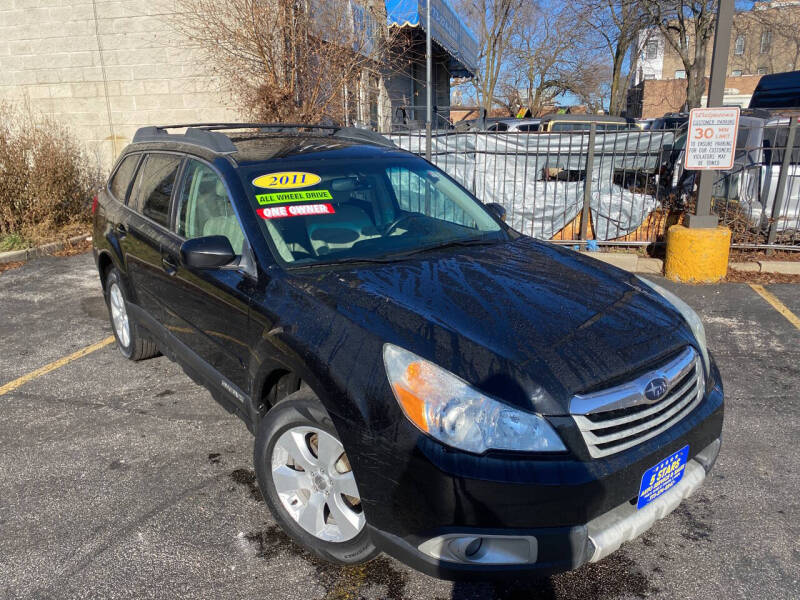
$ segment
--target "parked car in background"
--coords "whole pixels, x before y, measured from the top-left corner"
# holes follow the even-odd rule
[[[525,118],[521,119],[515,118],[511,118],[507,119],[502,119],[490,124],[487,128],[487,131],[506,132],[512,133],[515,132],[534,132],[538,131],[541,123],[541,119],[535,118]]]
[[[524,236],[505,226],[499,206],[483,204],[448,175],[420,157],[401,150],[378,134],[350,129],[234,124],[139,130],[122,153],[94,206],[94,255],[117,346],[124,357],[137,361],[164,352],[255,434],[254,463],[259,488],[277,523],[296,543],[330,563],[354,566],[385,552],[429,575],[447,578],[500,577],[567,570],[604,558],[666,516],[702,484],[718,456],[724,409],[722,382],[698,315],[672,293],[651,282],[571,250]],[[110,365],[97,365],[98,377],[113,378]]]
[[[668,113],[663,116],[655,119],[650,127],[651,130],[669,130],[678,129],[688,122],[689,118],[689,113]]]
[[[629,130],[636,128],[636,124],[634,120],[621,117],[617,117],[606,115],[584,115],[562,114],[553,114],[543,116],[539,127],[540,131],[549,132],[562,132],[589,131],[591,124],[595,123],[597,132]]]
[[[762,76],[749,102],[749,108],[772,109],[792,108],[800,109],[800,71],[793,71]]]
[[[778,189],[778,182],[786,148],[790,121],[797,117],[775,116],[766,111],[745,109],[739,119],[733,169],[716,172],[712,194],[717,211],[736,210],[743,214],[753,228],[763,230],[769,225]],[[800,228],[800,135],[796,135],[789,160],[788,169],[781,210],[777,216],[779,230],[794,230]],[[688,133],[685,126],[677,136],[666,161],[667,167],[664,180],[675,190],[685,194],[694,188],[698,171],[684,171],[685,144]]]

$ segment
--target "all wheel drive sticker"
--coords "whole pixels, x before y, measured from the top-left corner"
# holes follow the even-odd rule
[[[259,205],[266,208],[260,208],[256,211],[262,218],[269,219],[328,214],[334,214],[335,210],[330,203],[322,203],[318,201],[333,200],[329,190],[298,190],[257,194],[255,198]],[[279,172],[259,176],[252,180],[253,186],[269,190],[283,190],[309,187],[319,183],[322,179],[316,174],[304,172]],[[292,204],[293,203],[315,202],[314,204]]]

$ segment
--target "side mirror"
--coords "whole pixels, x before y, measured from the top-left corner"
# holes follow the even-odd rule
[[[485,205],[487,209],[504,222],[506,221],[506,216],[507,212],[504,206],[498,203],[489,203]]]
[[[227,265],[234,261],[236,256],[230,242],[227,237],[218,235],[195,238],[187,240],[181,245],[180,252],[183,263],[190,267],[204,269],[215,268]]]

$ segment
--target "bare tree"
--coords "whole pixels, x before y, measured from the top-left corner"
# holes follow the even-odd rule
[[[647,12],[652,26],[659,30],[668,44],[679,56],[683,64],[687,80],[687,108],[700,107],[702,97],[705,92],[705,77],[709,42],[713,39],[718,0],[641,0],[640,4]]]
[[[765,68],[770,72],[782,72],[800,69],[800,5],[787,4],[776,6],[766,6],[744,13],[737,14],[734,20],[734,35],[743,34],[751,41],[745,44],[744,53],[746,70],[751,73],[756,73],[761,68]],[[762,48],[762,39],[765,43]]]
[[[520,106],[527,106],[535,116],[541,114],[554,104],[557,98],[567,92],[572,93],[596,110],[602,107],[609,71],[606,64],[597,58],[593,49],[579,43],[586,38],[588,28],[585,16],[574,12],[567,6],[550,6],[544,9],[536,5],[529,5],[520,10],[510,41],[509,60],[503,74],[501,86],[503,99],[510,112]]]
[[[472,82],[479,104],[489,110],[493,107],[498,86],[503,78],[508,59],[512,48],[512,39],[514,35],[514,24],[520,17],[520,9],[524,6],[533,4],[532,0],[461,0],[460,5],[479,41],[480,47],[480,72],[473,78]]]
[[[620,115],[626,106],[626,96],[638,51],[637,44],[641,33],[647,29],[648,15],[638,0],[578,0],[574,5],[576,10],[584,14],[584,20],[610,58],[609,114]],[[631,68],[623,75],[624,64],[629,55],[631,60]]]
[[[374,9],[348,0],[298,0],[176,0],[178,12],[173,22],[182,33],[204,50],[210,66],[247,114],[266,121],[318,122],[323,119],[344,120],[348,106],[364,96],[364,87],[370,74],[377,76],[378,66],[386,63],[389,33],[385,25],[385,15],[376,14]]]

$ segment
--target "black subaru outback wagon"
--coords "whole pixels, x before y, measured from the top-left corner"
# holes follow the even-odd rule
[[[177,362],[255,434],[254,462],[260,489],[276,520],[294,540],[329,561],[347,565],[367,561],[383,550],[427,574],[447,578],[554,572],[601,559],[669,513],[701,484],[719,453],[723,413],[723,387],[697,314],[675,296],[654,284],[574,252],[518,234],[504,223],[500,207],[482,204],[444,172],[419,157],[399,150],[379,135],[351,129],[238,125],[190,126],[182,134],[156,127],[141,129],[121,155],[95,207],[94,252],[118,345],[124,356],[137,361],[161,352]]]

